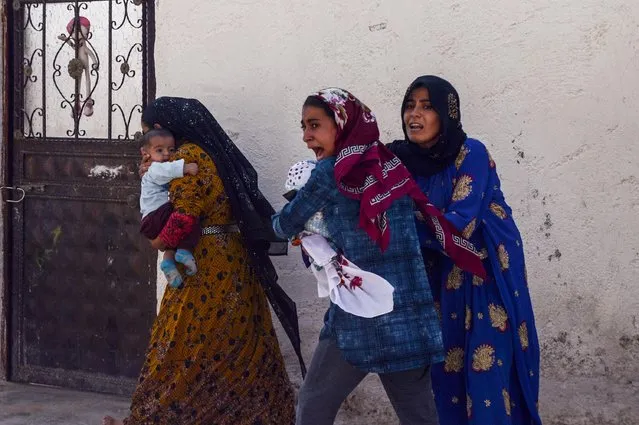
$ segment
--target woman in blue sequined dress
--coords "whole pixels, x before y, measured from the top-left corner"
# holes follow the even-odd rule
[[[504,198],[495,164],[485,145],[478,140],[468,138],[462,128],[458,93],[451,84],[439,77],[425,76],[415,80],[407,90],[402,106],[402,117],[405,140],[396,141],[388,146],[406,165],[421,189],[444,214],[446,219],[481,251],[488,278],[482,279],[458,268],[441,252],[439,243],[426,228],[417,213],[418,231],[433,294],[441,319],[446,357],[445,362],[432,366],[432,378],[440,425],[541,425],[538,410],[539,374],[539,348],[532,306],[528,288],[522,240],[509,207]]]

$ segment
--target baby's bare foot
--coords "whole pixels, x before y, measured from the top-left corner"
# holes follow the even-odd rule
[[[103,419],[102,425],[123,425],[123,422],[119,420],[117,420],[110,416],[105,416]]]

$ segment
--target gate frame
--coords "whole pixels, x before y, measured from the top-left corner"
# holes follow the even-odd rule
[[[2,201],[2,194],[0,194],[0,254],[2,258],[0,265],[0,381],[8,381],[10,360],[9,356],[10,350],[9,330],[11,313],[10,306],[11,293],[10,280],[11,257],[10,252],[10,224],[7,204]],[[0,185],[6,186],[9,180],[10,171],[9,138],[11,123],[10,105],[11,97],[9,93],[11,75],[9,39],[9,0],[4,0],[0,6],[2,56],[0,55],[2,84],[3,89],[1,107],[2,125],[0,129]]]
[[[0,78],[3,91],[0,104],[0,114],[2,121],[0,128],[0,186],[5,186],[10,182],[12,158],[11,142],[13,131],[13,101],[12,90],[14,77],[12,73],[14,68],[13,45],[13,25],[12,0],[2,0],[0,4],[0,43],[2,50],[0,58]],[[12,300],[11,291],[11,280],[12,258],[11,252],[12,242],[11,219],[7,203],[3,201],[3,195],[0,190],[0,268],[0,382],[9,381],[10,371],[12,346],[11,335]],[[143,0],[146,5],[147,26],[146,31],[147,50],[143,53],[147,68],[146,86],[144,88],[148,102],[156,98],[155,43],[155,0]]]

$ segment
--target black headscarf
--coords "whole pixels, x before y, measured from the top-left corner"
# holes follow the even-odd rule
[[[271,216],[276,212],[258,188],[258,176],[254,168],[225,132],[207,108],[199,100],[173,97],[160,97],[145,108],[142,117],[143,122],[150,127],[158,124],[172,133],[179,144],[188,142],[196,144],[209,154],[215,164],[231,206],[232,211],[250,256],[252,266],[256,270],[258,278],[274,310],[291,341],[299,359],[303,376],[305,368],[300,349],[300,338],[296,305],[277,282],[278,277],[269,255],[286,255],[288,242],[277,237],[272,229]]]
[[[456,90],[448,81],[436,76],[420,76],[408,87],[402,103],[401,112],[402,126],[405,138],[404,140],[397,140],[388,145],[389,149],[402,160],[413,176],[429,177],[446,168],[450,163],[454,162],[467,137],[462,127],[459,96]],[[424,88],[428,90],[431,104],[439,116],[441,128],[437,143],[430,148],[423,148],[409,141],[403,117],[406,104],[412,92],[418,88]]]

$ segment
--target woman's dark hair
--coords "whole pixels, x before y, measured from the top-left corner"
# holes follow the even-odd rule
[[[328,117],[335,121],[335,116],[334,112],[327,103],[317,96],[312,95],[307,97],[303,105],[303,107],[309,106],[323,109]]]

